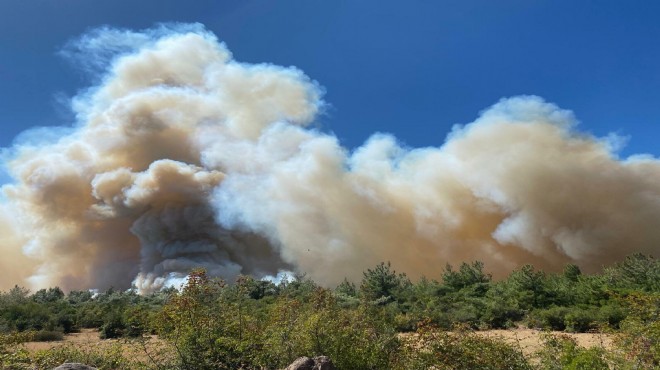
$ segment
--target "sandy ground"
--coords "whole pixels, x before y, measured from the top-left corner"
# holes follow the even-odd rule
[[[68,343],[78,345],[92,345],[101,344],[102,341],[99,337],[98,331],[91,329],[84,329],[79,333],[75,333],[66,335],[63,341],[41,342],[28,342],[23,344],[24,348],[33,351],[48,349],[60,345]],[[114,341],[108,341],[109,343]]]
[[[532,329],[520,328],[508,330],[495,330],[481,331],[476,333],[488,337],[501,338],[507,342],[515,345],[519,345],[523,353],[528,357],[542,348],[542,334],[549,333]],[[578,333],[548,332],[554,335],[560,335],[567,336],[575,340],[577,344],[583,347],[588,348],[596,346],[608,349],[612,349],[613,339],[611,334],[595,333]]]
[[[520,349],[526,358],[530,359],[534,359],[536,354],[542,349],[544,336],[549,334],[555,336],[569,337],[575,340],[576,344],[585,348],[601,347],[607,350],[613,349],[613,335],[601,333],[569,333],[553,331],[552,332],[523,328],[516,329],[475,331],[476,335],[491,338],[496,338],[504,341]],[[414,333],[401,333],[400,338],[409,343],[418,343],[414,340],[418,335]],[[407,341],[412,340],[413,342]]]
[[[79,333],[66,335],[64,341],[52,342],[29,342],[23,344],[24,348],[33,351],[47,349],[62,345],[71,344],[81,348],[111,346],[118,343],[126,355],[145,361],[149,360],[147,352],[162,349],[167,346],[164,342],[155,337],[148,338],[143,346],[133,341],[119,340],[100,340],[98,330],[85,329]],[[542,331],[522,328],[507,330],[490,330],[477,332],[478,335],[495,338],[500,338],[514,345],[519,346],[525,356],[531,356],[542,347],[542,334],[547,333]],[[551,334],[568,336],[574,339],[578,345],[588,348],[598,346],[608,349],[612,347],[612,335],[597,333],[575,333],[551,332]],[[401,336],[408,336],[412,334],[404,334]]]
[[[142,362],[149,363],[149,356],[156,358],[163,358],[163,356],[168,356],[168,350],[169,346],[163,341],[154,336],[148,337],[143,340],[138,340],[112,339],[104,340],[100,339],[98,331],[93,329],[83,329],[82,332],[65,335],[64,340],[60,341],[46,342],[29,342],[21,344],[24,348],[30,351],[36,351],[48,349],[60,346],[72,345],[81,350],[110,348],[114,346],[120,346],[124,356]]]

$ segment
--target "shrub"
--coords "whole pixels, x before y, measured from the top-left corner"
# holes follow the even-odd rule
[[[108,339],[119,338],[123,336],[126,326],[122,319],[121,315],[115,312],[109,315],[106,319],[100,331],[100,335],[101,339]]]
[[[540,363],[541,368],[547,370],[562,370],[566,369],[575,370],[600,370],[609,368],[604,349],[599,347],[594,347],[587,349],[581,347],[576,344],[575,340],[565,335],[558,335],[546,334],[542,337],[543,341],[543,348],[537,353]]]
[[[45,342],[52,341],[60,341],[64,339],[64,335],[63,332],[59,331],[49,331],[43,330],[41,331],[37,331],[33,333],[32,338],[33,341]]]
[[[531,312],[528,321],[528,326],[533,327],[539,327],[543,329],[550,330],[562,331],[566,329],[566,316],[569,312],[569,309],[565,307],[559,307],[555,306],[547,309],[538,309]]]
[[[32,340],[32,332],[26,332],[20,333],[16,332],[10,333],[0,333],[0,368],[5,369],[25,369],[29,363],[29,355],[27,351],[19,347],[19,344]]]
[[[486,305],[481,315],[480,321],[483,326],[490,328],[502,328],[504,329],[513,327],[515,322],[519,321],[523,318],[524,314],[513,302],[507,301],[499,297],[493,297],[486,302]]]
[[[305,308],[307,319],[300,328],[299,337],[309,343],[308,353],[314,356],[324,355],[329,356],[339,369],[382,369],[389,368],[398,351],[400,343],[397,336],[397,332],[384,313],[371,307],[362,307],[356,310],[343,310],[328,291],[320,289],[316,293],[313,305]]]
[[[632,294],[625,298],[624,303],[628,306],[629,314],[627,318],[621,322],[621,331],[616,341],[618,346],[624,351],[627,358],[634,363],[634,368],[656,368],[660,367],[660,294],[656,293],[638,293]]]
[[[592,330],[598,329],[597,317],[598,310],[593,308],[586,308],[582,309],[577,307],[573,307],[569,309],[565,317],[566,330],[573,332],[586,332]]]
[[[258,364],[271,368],[284,368],[296,358],[302,356],[313,357],[323,355],[329,356],[337,367],[343,369],[379,369],[390,368],[399,348],[399,343],[395,329],[384,316],[384,312],[374,306],[364,305],[357,309],[344,309],[337,301],[333,293],[318,287],[308,305],[290,298],[282,297],[277,301],[265,328],[264,351],[257,355],[259,359]]]
[[[405,348],[406,355],[402,357],[403,361],[396,367],[402,369],[427,369],[431,368],[441,370],[502,369],[519,370],[531,370],[532,367],[525,358],[520,349],[497,338],[488,338],[479,336],[472,331],[461,328],[452,332],[443,332],[432,326],[421,326],[417,336],[407,342]]]
[[[172,296],[163,309],[157,326],[160,334],[177,349],[179,367],[194,369],[244,368],[245,362],[249,361],[244,354],[248,347],[251,338],[242,334],[259,333],[261,330],[246,330],[247,325],[252,321],[241,309],[240,303],[223,305],[230,296],[223,295],[226,286],[223,282],[209,278],[204,270],[194,270],[190,274],[186,285],[180,294]]]
[[[597,313],[597,320],[601,323],[610,327],[610,328],[617,329],[619,328],[621,322],[625,319],[626,315],[625,311],[620,305],[615,302],[601,307],[600,307]]]
[[[128,370],[137,368],[138,364],[124,357],[121,345],[118,342],[110,346],[91,348],[74,346],[70,344],[60,346],[45,350],[38,351],[31,355],[30,362],[37,369],[50,369],[60,365],[65,362],[77,362],[86,364],[97,368],[101,370]]]

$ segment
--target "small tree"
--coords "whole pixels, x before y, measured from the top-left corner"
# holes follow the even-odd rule
[[[52,303],[60,300],[64,298],[64,292],[58,287],[54,287],[56,288],[42,289],[34,293],[31,298],[38,303]]]
[[[409,284],[409,280],[405,274],[397,274],[391,267],[390,261],[386,263],[382,262],[373,269],[369,269],[363,273],[363,278],[360,287],[360,291],[364,299],[368,301],[375,302],[379,304],[385,304],[394,301],[398,293],[400,293],[402,287]]]
[[[484,263],[480,261],[474,261],[472,264],[462,263],[458,271],[454,271],[451,265],[447,264],[442,275],[443,283],[447,286],[456,291],[471,286],[478,284],[491,282],[492,276],[483,272]]]
[[[345,278],[337,287],[335,290],[336,293],[341,294],[345,296],[352,297],[357,297],[358,292],[356,287],[354,283],[350,282]]]

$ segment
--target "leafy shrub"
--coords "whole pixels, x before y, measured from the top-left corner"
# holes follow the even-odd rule
[[[121,345],[117,343],[110,346],[105,346],[101,348],[80,347],[69,344],[64,345],[45,350],[37,351],[31,355],[30,362],[36,369],[50,369],[58,366],[65,362],[77,362],[86,364],[97,368],[101,370],[129,370],[138,367],[131,360],[124,357]]]
[[[103,324],[103,315],[101,305],[94,302],[87,302],[80,305],[77,310],[75,316],[75,320],[78,327],[83,328],[100,328]]]
[[[621,322],[625,319],[626,315],[625,309],[615,302],[611,303],[599,308],[597,314],[597,321],[607,327],[614,329],[618,329]]]
[[[76,325],[73,313],[69,312],[61,312],[57,314],[55,321],[57,327],[62,329],[63,333],[70,333],[78,331],[78,327]]]
[[[389,322],[380,310],[367,306],[354,310],[342,309],[329,291],[318,289],[315,293],[310,306],[292,305],[297,308],[296,312],[288,312],[296,318],[291,322],[292,317],[282,317],[282,312],[276,312],[277,319],[269,325],[269,343],[287,347],[273,351],[284,355],[275,355],[276,362],[268,365],[285,366],[296,358],[305,355],[310,357],[322,355],[329,356],[339,369],[380,369],[391,368],[391,364],[396,356],[400,345],[395,328]],[[289,322],[288,333],[282,333],[279,329],[282,318]],[[288,338],[286,343],[279,339]],[[281,351],[288,347],[289,351]]]
[[[248,323],[247,318],[240,309],[240,304],[224,305],[219,304],[223,301],[224,282],[209,278],[204,270],[194,270],[190,274],[186,285],[180,294],[172,296],[170,300],[163,309],[158,325],[159,333],[175,347],[178,354],[179,367],[194,369],[242,368],[248,360],[243,355],[250,338],[242,334],[259,333],[259,330],[245,330]]]
[[[536,354],[539,358],[541,368],[545,370],[562,370],[566,369],[575,370],[600,370],[609,368],[604,349],[599,347],[594,347],[587,349],[578,346],[574,339],[565,335],[559,335],[545,334],[543,337],[543,348]]]
[[[598,328],[598,322],[596,321],[598,316],[598,310],[594,308],[587,308],[572,307],[568,311],[565,317],[566,330],[573,332],[587,332]]]
[[[5,369],[25,369],[29,363],[29,355],[26,350],[19,347],[19,344],[32,340],[32,333],[26,332],[21,333],[15,332],[9,333],[0,333],[0,368]]]
[[[566,316],[569,312],[569,309],[565,307],[559,307],[555,306],[547,309],[538,309],[531,312],[528,321],[528,326],[549,330],[562,331],[566,329]]]
[[[625,298],[624,302],[628,306],[629,314],[627,318],[621,322],[621,332],[616,341],[618,345],[625,353],[627,358],[634,364],[634,368],[656,368],[660,367],[660,294],[656,293],[638,293],[632,294]]]
[[[421,326],[417,336],[407,341],[405,355],[402,362],[396,367],[403,369],[420,369],[456,370],[489,369],[531,370],[532,367],[525,358],[520,349],[497,338],[488,338],[477,335],[473,331],[460,328],[452,332],[439,331],[434,326]]]
[[[499,328],[504,329],[514,327],[516,322],[520,321],[524,316],[524,312],[513,302],[497,296],[495,296],[485,301],[485,306],[481,312],[480,322],[482,327],[497,329]]]
[[[469,304],[457,304],[448,311],[449,320],[452,325],[460,324],[464,324],[468,326],[473,329],[478,328],[479,320],[479,312],[477,308]]]
[[[531,312],[527,319],[528,327],[537,328],[548,330],[578,332],[585,332],[598,329],[602,325],[608,324],[608,322],[599,322],[600,312],[597,308],[591,307],[562,307],[554,306],[547,309],[537,309]],[[616,322],[616,317],[611,320]],[[610,317],[603,317],[607,320]]]
[[[49,331],[44,330],[40,331],[37,331],[32,334],[32,341],[48,342],[49,341],[60,341],[64,339],[64,336],[63,332],[59,331]]]
[[[122,318],[121,313],[117,312],[113,312],[108,315],[104,321],[100,331],[100,339],[109,339],[118,338],[122,337],[126,329],[126,326]]]

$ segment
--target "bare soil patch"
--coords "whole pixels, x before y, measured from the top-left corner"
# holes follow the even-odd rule
[[[496,330],[478,331],[477,334],[485,337],[494,338],[500,338],[508,343],[519,346],[525,356],[529,356],[540,350],[543,345],[542,335],[547,334],[567,336],[575,340],[578,345],[586,348],[597,347],[601,347],[607,350],[611,349],[613,345],[613,335],[602,333],[568,333],[555,331],[551,332],[522,328],[503,330]]]
[[[150,336],[139,339],[101,339],[98,330],[92,329],[83,329],[78,333],[73,333],[65,335],[63,341],[41,342],[27,342],[20,345],[27,350],[33,352],[55,348],[61,346],[72,345],[81,350],[88,350],[92,349],[101,350],[108,349],[120,346],[122,352],[125,357],[142,362],[150,362],[150,356],[161,358],[170,351],[170,346],[164,341],[155,336]]]
[[[64,345],[74,345],[79,348],[94,348],[98,349],[109,348],[116,344],[120,345],[125,356],[147,362],[149,361],[149,353],[161,353],[169,348],[168,344],[155,336],[148,337],[140,341],[134,340],[114,339],[104,340],[100,339],[98,330],[84,329],[79,333],[67,334],[63,341],[47,342],[28,342],[21,345],[29,351],[44,350]],[[531,357],[543,347],[542,335],[547,334],[567,336],[575,340],[578,345],[587,348],[595,346],[610,350],[613,344],[613,335],[602,333],[580,333],[546,332],[532,329],[518,328],[517,329],[476,331],[476,335],[492,338],[499,338],[513,345],[518,346],[526,357]],[[409,338],[416,335],[408,333],[401,336]]]
[[[526,358],[533,358],[536,353],[543,348],[543,339],[544,335],[557,335],[571,338],[575,340],[576,344],[584,348],[601,347],[610,351],[613,347],[613,335],[604,333],[568,333],[556,331],[542,331],[533,329],[521,328],[502,330],[498,329],[473,332],[477,335],[489,338],[500,339],[520,349]],[[401,333],[400,338],[416,341],[417,334],[413,333]]]
[[[65,344],[88,345],[94,345],[102,343],[98,331],[94,329],[82,329],[82,331],[78,333],[73,333],[65,335],[63,341],[39,342],[28,342],[21,345],[29,351],[35,351],[48,349]]]

